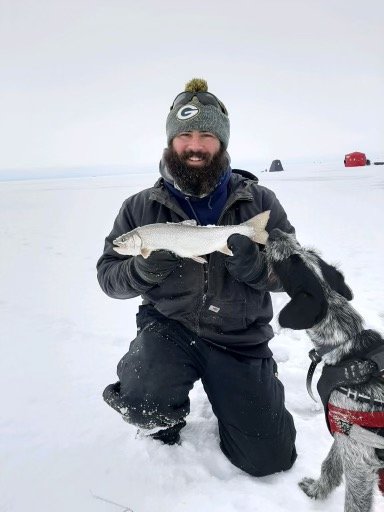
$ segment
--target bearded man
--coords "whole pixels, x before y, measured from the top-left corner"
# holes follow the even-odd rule
[[[140,226],[154,223],[177,222],[193,219],[200,225],[238,225],[266,210],[270,210],[267,232],[277,228],[290,233],[295,232],[273,191],[259,185],[257,178],[247,171],[231,169],[227,151],[230,129],[228,113],[223,103],[209,91],[205,80],[193,79],[187,85],[185,91],[176,96],[167,118],[166,129],[168,146],[165,150],[160,165],[161,177],[154,186],[130,197],[125,201],[105,242],[104,252],[97,264],[98,278],[101,287],[108,296],[119,299],[128,299],[141,295],[143,300],[137,315],[137,335],[117,366],[118,381],[104,389],[104,400],[128,422],[138,427],[143,434],[167,444],[181,443],[180,431],[185,425],[190,410],[189,393],[196,381],[200,379],[218,422],[220,449],[233,464],[254,476],[263,476],[290,468],[296,459],[295,430],[292,417],[284,406],[284,387],[277,377],[276,368],[268,342],[274,336],[270,323],[273,315],[270,291],[282,291],[279,283],[269,277],[263,247],[241,234],[231,235],[227,243],[234,256],[216,252],[206,256],[206,265],[187,258],[181,258],[169,251],[155,251],[148,257],[119,255],[113,248],[113,239]]]

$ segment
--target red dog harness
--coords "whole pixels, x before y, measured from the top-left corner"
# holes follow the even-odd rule
[[[371,412],[347,410],[328,403],[328,422],[332,435],[338,433],[348,435],[349,427],[353,424],[367,428],[371,428],[384,429],[384,411],[377,411]],[[380,469],[378,472],[379,476],[379,489],[384,495],[384,469]]]
[[[332,435],[336,432],[345,434],[345,426],[348,425],[355,424],[362,427],[377,428],[384,428],[384,411],[380,411],[370,412],[349,410],[337,407],[328,402],[328,419]]]

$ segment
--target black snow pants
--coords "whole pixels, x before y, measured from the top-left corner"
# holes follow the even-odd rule
[[[163,427],[154,437],[172,445],[184,425],[190,409],[188,394],[196,381],[200,378],[218,421],[221,450],[234,465],[254,476],[263,476],[291,468],[296,458],[295,441],[296,433],[292,417],[284,405],[284,388],[274,373],[274,362],[272,358],[259,359],[241,356],[215,347],[192,333],[177,322],[168,319],[157,313],[152,306],[140,306],[137,321],[139,334],[131,343],[129,351],[118,364],[119,382],[109,385],[104,392],[104,398],[107,403],[122,414],[127,421],[144,429]]]

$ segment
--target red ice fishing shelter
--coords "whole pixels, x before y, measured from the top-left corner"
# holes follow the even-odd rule
[[[361,152],[355,152],[345,155],[344,163],[345,167],[350,167],[363,166],[367,165],[367,159],[365,154]]]

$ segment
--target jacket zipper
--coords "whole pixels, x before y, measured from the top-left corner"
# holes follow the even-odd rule
[[[185,200],[188,204],[196,220],[198,225],[201,225],[200,221],[198,217],[194,208],[193,207],[189,196],[185,196],[184,198]]]
[[[203,265],[203,290],[202,299],[200,304],[197,309],[195,327],[198,334],[200,333],[200,317],[205,305],[207,295],[208,287],[208,267],[209,263]],[[188,204],[196,220],[198,225],[202,225],[198,217],[194,208],[193,207],[189,196],[185,196],[184,198]]]
[[[196,320],[196,331],[199,336],[200,334],[200,317],[205,305],[207,297],[208,287],[208,283],[209,267],[210,261],[205,265],[204,263],[204,273],[203,290],[203,294],[201,304],[197,311]],[[236,203],[239,198],[233,197],[231,201],[226,205],[221,214],[218,221],[218,226],[222,220],[224,216],[232,206]]]
[[[201,302],[197,309],[196,316],[196,320],[195,324],[196,332],[199,336],[200,332],[200,319],[203,309],[204,309],[207,297],[208,285],[208,271],[209,261],[207,264],[203,264],[203,280],[202,293],[203,291]]]

